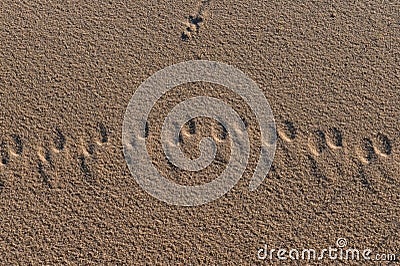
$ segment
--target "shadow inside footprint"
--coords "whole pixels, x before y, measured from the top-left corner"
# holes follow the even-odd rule
[[[285,132],[287,136],[290,140],[294,140],[295,139],[297,134],[296,129],[293,123],[293,122],[286,120],[285,119],[284,124],[286,128],[286,131]]]
[[[327,136],[329,140],[328,143],[331,148],[339,148],[343,147],[343,135],[341,131],[339,129],[335,128],[330,128],[327,133]]]
[[[317,162],[312,156],[308,155],[307,156],[308,160],[309,160],[311,172],[312,176],[313,176],[317,179],[318,183],[322,183],[328,180],[326,176],[321,170],[318,166]]]
[[[364,165],[358,164],[358,170],[357,177],[360,181],[363,187],[364,187],[369,191],[373,193],[377,193],[376,192],[371,183],[367,175],[363,166]]]
[[[79,163],[79,165],[80,169],[87,181],[93,181],[93,176],[90,168],[88,164],[87,163],[85,156],[84,157],[83,155],[78,157]]]
[[[100,138],[101,143],[105,143],[108,142],[108,131],[104,124],[103,123],[99,123],[99,129],[101,137],[101,140]]]
[[[64,135],[59,128],[56,128],[55,130],[56,136],[54,138],[54,144],[56,149],[60,151],[64,149],[66,143],[66,139]]]
[[[148,121],[146,121],[145,126],[145,136],[144,134],[145,138],[148,138],[149,134],[149,125]]]
[[[373,144],[371,140],[367,138],[364,138],[361,143],[361,148],[360,153],[361,151],[360,157],[361,155],[361,160],[365,163],[369,163],[375,160],[376,160],[377,157],[375,152]]]
[[[381,154],[382,155],[387,156],[391,154],[392,152],[392,145],[390,139],[385,135],[381,133],[379,133],[376,138],[376,142],[375,146],[377,150],[377,152]]]
[[[188,121],[189,133],[189,134],[193,135],[196,134],[196,124],[194,119],[192,119]]]
[[[21,137],[18,135],[12,135],[13,140],[15,145],[15,153],[18,155],[22,155],[23,151],[23,143]]]
[[[44,166],[42,162],[39,162],[38,165],[37,164],[39,174],[43,183],[50,188],[52,188],[51,181],[50,183],[51,178],[46,172],[44,168]]]
[[[218,130],[218,133],[217,138],[222,141],[227,139],[228,135],[228,133],[226,129],[222,124],[218,122],[218,126],[220,130]]]
[[[327,148],[327,144],[326,137],[324,132],[320,130],[315,130],[317,131],[313,132],[309,138],[309,147],[311,152],[315,155],[319,155],[323,153]]]
[[[297,132],[296,127],[295,127],[293,122],[286,120],[285,119],[282,126],[277,128],[277,132],[279,137],[286,142],[291,142],[296,138],[297,134]]]
[[[8,146],[6,142],[5,143],[4,141],[0,143],[0,151],[1,161],[3,165],[7,165],[10,161],[10,155],[8,150]]]

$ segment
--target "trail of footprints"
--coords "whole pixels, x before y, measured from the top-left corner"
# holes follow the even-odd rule
[[[301,149],[306,150],[305,160],[308,165],[307,169],[314,178],[320,183],[324,185],[331,179],[332,175],[344,176],[349,174],[345,172],[348,165],[353,171],[350,177],[354,177],[355,180],[371,191],[374,191],[368,170],[368,165],[374,166],[373,161],[387,158],[391,156],[393,152],[393,141],[383,133],[379,133],[370,138],[365,137],[360,139],[358,143],[347,143],[343,132],[338,128],[334,127],[323,129],[316,129],[305,134],[299,131],[293,122],[286,120],[277,129],[278,138],[282,140],[285,145],[278,146],[278,149],[282,149],[285,155],[290,157],[288,161],[300,160],[298,156],[299,149],[294,152],[290,152],[290,143],[302,145]],[[196,123],[191,119],[186,126],[182,128],[180,139],[180,143],[184,142],[183,135],[188,136],[197,134],[197,130]],[[221,129],[213,133],[217,141],[224,141],[227,137],[227,132],[221,124]],[[277,164],[272,164],[270,174],[280,180],[278,168],[281,167]],[[386,180],[393,180],[383,168],[376,164],[378,170]]]
[[[95,152],[96,147],[101,146],[109,141],[109,132],[107,128],[103,123],[99,123],[98,126],[97,137],[90,141],[81,141],[78,146],[74,141],[71,146],[67,146],[67,138],[63,132],[59,128],[55,128],[53,132],[53,138],[48,142],[45,141],[41,146],[37,147],[36,169],[41,182],[49,188],[53,188],[53,180],[57,170],[55,157],[60,158],[76,153],[67,150],[77,146],[77,163],[81,172],[87,181],[89,181],[94,177],[88,161],[93,161],[93,157]],[[12,142],[0,141],[0,171],[8,166],[12,160],[18,160],[18,157],[24,156],[24,148],[25,150],[24,139],[18,135],[12,135]],[[0,180],[0,192],[5,185],[5,180]]]
[[[337,128],[330,128],[325,131],[318,129],[309,133],[307,144],[312,155],[319,156],[327,150],[336,150],[344,147],[343,138],[343,133]],[[392,152],[392,142],[387,136],[381,133],[378,133],[373,141],[369,138],[364,138],[361,140],[361,144],[356,151],[361,162],[367,164],[378,158],[379,156],[384,157],[388,157]],[[283,141],[290,143],[296,139],[297,135],[297,130],[291,121],[284,121],[283,126],[277,129],[278,135]]]
[[[311,172],[316,179],[320,181],[328,179],[318,165],[318,157],[327,152],[334,152],[343,148],[347,148],[342,131],[337,128],[330,128],[326,130],[318,129],[312,132],[308,132],[307,148],[309,151],[308,159]],[[377,133],[374,138],[362,138],[351,155],[357,158],[359,177],[362,184],[369,188],[370,182],[366,176],[364,166],[372,163],[380,158],[385,158],[390,156],[393,151],[392,141],[384,133]],[[67,136],[58,128],[54,128],[53,137],[49,144],[45,144],[38,148],[37,169],[41,182],[52,189],[52,179],[56,170],[55,163],[53,157],[59,155],[64,156],[63,152],[67,149]],[[93,173],[90,165],[97,147],[109,142],[109,133],[107,127],[100,122],[97,127],[98,136],[96,140],[87,142],[82,141],[79,146],[76,159],[80,170],[86,180],[90,181],[93,177]],[[18,135],[12,135],[9,141],[0,141],[0,170],[8,165],[12,159],[15,160],[24,155],[24,141],[22,137]],[[284,121],[281,126],[277,128],[278,137],[286,143],[290,143],[294,142],[299,138],[297,129],[292,121]],[[196,125],[192,120],[188,125],[188,134],[192,135],[196,133]],[[222,141],[227,138],[227,132],[223,130],[219,133],[218,138]],[[276,172],[277,168],[273,164],[270,172]],[[4,180],[0,180],[0,192],[4,185]],[[281,147],[288,153],[287,147]],[[146,133],[148,136],[148,126],[146,126]]]
[[[347,147],[341,130],[335,127],[324,130],[318,129],[307,134],[308,138],[306,142],[309,153],[307,157],[312,175],[319,181],[327,180],[327,177],[318,165],[318,157],[328,152],[334,152],[343,149],[350,149],[345,156],[352,156],[351,160],[358,166],[358,177],[362,185],[373,191],[371,184],[367,177],[365,169],[366,166],[382,158],[386,158],[392,155],[393,149],[392,142],[389,137],[382,133],[377,133],[374,138],[365,137],[361,139],[354,149]],[[291,121],[284,121],[282,126],[277,128],[278,137],[286,143],[292,143],[298,138],[297,129]],[[340,172],[343,167],[342,163],[338,161],[335,164]],[[381,169],[382,175],[387,176],[386,172]],[[271,168],[271,172],[276,172],[275,167]],[[288,154],[286,146],[284,148]]]

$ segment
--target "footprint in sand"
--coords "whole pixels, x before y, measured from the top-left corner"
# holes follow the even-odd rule
[[[308,145],[311,152],[314,156],[318,156],[322,154],[328,147],[326,138],[325,133],[321,130],[318,129],[310,134],[308,140]]]
[[[80,148],[78,152],[78,164],[80,171],[83,175],[86,182],[93,183],[95,180],[95,172],[92,165],[96,165],[96,159],[97,161],[96,155],[102,147],[109,142],[109,135],[110,133],[108,129],[104,124],[100,122],[97,127],[97,130],[94,137],[89,137],[89,140],[85,141],[81,139],[80,144]],[[146,130],[145,137],[148,137],[149,127],[147,122],[146,124]]]
[[[39,147],[38,150],[38,157],[39,159],[37,163],[37,169],[42,183],[46,186],[50,188],[53,188],[53,179],[52,175],[50,175],[54,170],[53,154],[50,148],[46,145],[45,147]]]
[[[17,158],[23,155],[24,147],[22,138],[18,135],[14,134],[9,138],[0,142],[0,165],[4,166],[8,165]]]
[[[333,127],[334,128],[329,128],[325,134],[326,138],[326,142],[329,148],[333,150],[339,149],[343,147],[343,135],[341,131],[337,128]]]
[[[365,164],[368,164],[376,160],[377,158],[377,154],[376,154],[372,140],[368,138],[363,138],[361,141],[361,142],[356,150],[356,152],[361,162]]]
[[[24,149],[23,141],[21,137],[19,135],[15,134],[13,135],[12,136],[12,140],[13,140],[10,148],[10,152],[12,156],[17,157],[22,156]]]
[[[55,152],[59,152],[63,150],[65,147],[66,142],[66,138],[65,136],[59,128],[55,128],[55,135],[53,140],[54,144],[54,150]]]
[[[63,161],[63,159],[66,155],[66,151],[67,139],[64,133],[60,128],[56,127],[52,132],[52,136],[48,139],[43,141],[43,144],[37,148],[37,153],[38,159],[36,167],[39,174],[40,179],[43,184],[49,188],[55,188],[58,184],[56,183],[60,180],[57,180],[57,171],[56,167],[59,167],[59,163]]]
[[[378,133],[375,138],[373,147],[376,154],[380,155],[378,156],[386,157],[392,154],[392,144],[390,139],[385,135],[381,133]]]
[[[295,139],[297,135],[297,131],[292,121],[285,120],[282,126],[278,127],[277,132],[279,137],[286,142],[291,142]]]
[[[343,148],[343,136],[342,131],[337,128],[333,127],[323,131],[322,129],[318,129],[310,133],[307,142],[309,150],[312,154],[307,156],[310,166],[311,174],[317,179],[318,183],[328,181],[334,180],[334,177],[343,175],[344,167],[341,161],[343,157],[343,153],[333,153],[333,152]],[[319,161],[318,157],[328,151],[330,151],[327,155],[330,159],[323,158],[324,161],[320,162]]]

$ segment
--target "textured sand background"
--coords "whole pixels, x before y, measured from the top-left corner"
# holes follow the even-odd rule
[[[374,253],[400,253],[400,176],[400,2],[394,0],[358,1],[198,1],[64,1],[58,4],[53,1],[0,1],[0,8],[0,261],[0,265],[52,265],[56,264],[109,265],[249,265],[266,262],[257,260],[257,250],[267,244],[271,248],[326,248],[334,245],[338,237],[346,238],[352,247],[373,249]],[[194,176],[171,172],[156,138],[162,118],[175,103],[193,95],[215,95],[229,102],[247,118],[252,139],[252,156],[242,180],[228,194],[212,203],[198,207],[175,207],[156,200],[139,187],[127,168],[122,151],[121,134],[124,111],[136,88],[154,72],[172,64],[193,59],[215,60],[232,65],[244,72],[262,88],[275,115],[279,137],[274,165],[258,191],[249,192],[247,186],[257,162],[257,124],[244,103],[226,89],[207,84],[188,84],[164,97],[155,108],[150,121],[149,144],[158,167],[171,179],[188,184],[211,181],[223,168],[228,151],[222,142],[219,160],[206,171]],[[216,138],[229,139],[213,121],[196,121],[187,128],[183,147],[190,156],[197,156],[195,147],[201,136],[209,134]],[[340,264],[327,260],[325,264]]]

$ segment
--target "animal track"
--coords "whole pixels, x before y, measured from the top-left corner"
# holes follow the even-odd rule
[[[110,136],[109,129],[102,123],[98,123],[96,133],[98,137],[89,136],[90,141],[82,141],[77,154],[67,150],[77,146],[72,145],[68,145],[66,136],[59,128],[55,128],[50,145],[45,145],[39,149],[38,155],[38,159],[35,166],[41,179],[41,182],[50,188],[54,187],[54,180],[56,165],[60,160],[59,156],[67,156],[67,154],[74,154],[77,164],[77,168],[83,175],[87,181],[93,181],[95,172],[91,165],[96,159],[96,154],[99,147],[110,141]],[[339,128],[332,127],[325,130],[319,129],[316,130],[306,136],[306,141],[300,139],[303,137],[293,122],[286,120],[277,128],[278,136],[285,142],[291,143],[295,142],[304,143],[310,154],[305,156],[308,162],[311,175],[315,177],[320,183],[324,183],[329,180],[330,174],[322,168],[318,161],[315,157],[329,150],[334,151],[341,149],[345,152],[337,152],[343,156],[349,156],[347,152],[349,148],[342,132]],[[354,164],[359,165],[357,171],[356,179],[365,187],[373,191],[372,182],[368,179],[367,174],[370,169],[366,168],[366,164],[370,164],[380,158],[389,158],[394,152],[393,142],[388,136],[380,132],[370,138],[366,137],[362,138],[358,145],[353,150],[357,156],[352,158],[357,159]],[[7,168],[11,160],[17,160],[23,156],[25,152],[24,147],[24,141],[20,135],[14,134],[4,140],[0,140],[0,164]],[[197,134],[201,127],[197,128],[196,120],[190,120],[183,128],[181,133],[188,136]],[[226,130],[221,124],[218,124],[219,129],[214,132],[218,139],[222,141],[229,137]],[[270,175],[280,177],[275,165],[271,168],[272,174]],[[146,123],[146,138],[148,135],[149,126]],[[336,167],[334,162],[331,166]]]
[[[14,142],[14,148],[13,155],[19,156],[22,155],[23,151],[23,142],[20,136],[18,135],[12,135],[12,138]]]
[[[204,13],[210,2],[210,0],[203,0],[205,1],[201,1],[197,12],[195,15],[190,15],[186,24],[186,29],[182,32],[181,37],[182,41],[187,41],[196,35],[199,31],[201,26],[204,21]]]
[[[37,164],[37,169],[40,177],[43,184],[50,188],[53,188],[51,175],[48,173],[53,171],[54,169],[53,157],[51,152],[49,148],[47,146],[39,149],[38,154],[39,160]]]
[[[377,133],[379,134],[376,137],[376,141],[374,147],[375,152],[380,155],[385,157],[390,155],[392,152],[392,146],[391,142],[387,136],[381,133]]]
[[[320,169],[318,166],[317,162],[312,156],[308,155],[307,157],[309,161],[310,164],[311,174],[317,179],[318,183],[324,182],[327,181],[327,177],[325,175]]]
[[[297,131],[292,121],[285,120],[283,125],[284,126],[280,128],[279,127],[277,131],[280,138],[287,142],[291,142],[295,139],[297,135]]]
[[[377,159],[377,154],[376,154],[373,146],[373,142],[368,138],[364,138],[363,140],[362,138],[361,144],[357,151],[360,159],[363,163],[367,164]]]
[[[269,178],[273,178],[278,179],[278,180],[282,178],[277,170],[277,166],[276,168],[275,164],[272,164],[270,168],[270,170],[267,175]]]
[[[358,170],[357,177],[361,182],[362,185],[370,191],[374,193],[376,193],[376,192],[371,183],[371,182],[367,176],[365,172],[364,167],[360,164],[358,164]]]
[[[98,150],[101,145],[101,143],[94,141],[96,142],[90,142],[86,144],[82,141],[81,148],[78,152],[78,157],[77,157],[79,169],[80,171],[83,175],[85,179],[85,181],[92,183],[94,179],[93,171],[92,170],[90,166],[90,165],[95,159],[97,155]]]
[[[39,174],[43,183],[44,184],[48,187],[51,188],[53,187],[50,181],[51,181],[51,177],[50,176],[47,172],[45,168],[46,168],[42,161],[39,161],[37,165]]]
[[[334,149],[338,149],[343,147],[343,135],[341,131],[339,129],[335,128],[330,128],[326,133],[326,141],[329,148]]]
[[[218,125],[220,128],[220,133],[218,133],[217,138],[222,141],[226,139],[228,137],[228,133],[225,127],[220,123],[218,123]]]
[[[360,148],[357,151],[359,157],[361,161],[365,164],[371,163],[379,158],[379,156],[384,158],[387,157],[392,154],[392,143],[390,139],[385,135],[379,132],[373,140],[369,138],[365,138],[362,140]]]
[[[192,119],[188,121],[189,133],[189,134],[193,135],[196,134],[196,124],[194,120]]]
[[[38,152],[38,155],[41,162],[42,163],[49,164],[47,165],[53,166],[52,155],[50,149],[47,147],[43,148],[40,148]]]
[[[0,153],[1,163],[2,165],[6,165],[10,163],[11,157],[12,156],[21,156],[23,152],[23,144],[21,139],[19,135],[13,135],[11,136],[12,140],[11,147],[10,147],[9,143],[5,141],[1,141],[0,146]]]
[[[82,155],[78,157],[80,169],[81,171],[84,175],[86,179],[91,179],[92,177],[92,173],[88,164],[87,163],[86,157],[83,155]]]
[[[356,149],[356,152],[361,162],[367,164],[376,160],[378,156],[387,157],[392,154],[393,147],[392,146],[392,142],[387,136],[382,133],[378,133],[373,141],[369,138],[363,138]],[[344,147],[343,133],[337,128],[333,127],[325,131],[318,129],[309,134],[308,139],[308,147],[311,153],[315,156],[319,155],[329,148],[332,150],[340,149]],[[289,143],[294,141],[297,135],[295,125],[289,121],[285,121],[283,126],[278,128],[278,134],[280,138]]]
[[[249,123],[245,117],[241,117],[243,123],[246,129],[250,128],[249,127]]]
[[[37,148],[36,163],[32,166],[34,166],[40,178],[40,182],[49,188],[53,188],[57,186],[55,177],[57,177],[56,169],[62,169],[64,165],[58,165],[62,160],[64,156],[76,156],[78,163],[77,169],[81,172],[87,181],[92,181],[93,177],[93,173],[90,164],[96,158],[95,154],[99,147],[105,143],[109,142],[109,129],[102,123],[97,123],[97,131],[98,137],[93,138],[93,135],[88,134],[88,141],[81,141],[80,145],[68,144],[66,135],[57,127],[51,132],[52,138],[43,145]],[[0,140],[0,166],[9,167],[11,160],[23,159],[24,153],[24,142],[20,135],[14,134],[4,140]],[[75,141],[79,142],[79,138]],[[77,148],[75,151],[70,149],[74,149]]]
[[[342,177],[344,173],[342,164],[333,157],[334,161],[327,162],[331,167],[324,172],[319,166],[316,157],[329,150],[334,151],[344,148],[345,152],[336,153],[340,156],[346,156],[350,155],[351,160],[357,159],[354,162],[357,167],[356,179],[366,188],[372,192],[376,192],[372,184],[367,175],[364,165],[370,164],[381,157],[384,158],[389,157],[393,152],[392,141],[387,136],[382,133],[379,133],[372,139],[365,136],[349,155],[347,152],[349,147],[346,147],[342,131],[339,129],[334,127],[324,130],[318,129],[308,134],[307,138],[308,140],[307,147],[311,155],[307,155],[312,176],[316,177],[319,183],[321,182],[328,181],[327,171],[331,172],[335,172]],[[278,128],[278,133],[281,139],[288,143],[292,142],[297,138],[296,129],[292,122],[288,121],[285,121],[284,125]],[[394,182],[386,172],[379,170],[385,178],[391,182]],[[353,153],[356,157],[351,156]]]
[[[317,130],[311,134],[308,142],[311,153],[317,156],[323,153],[327,148],[327,144],[326,137],[324,132],[320,130]]]

